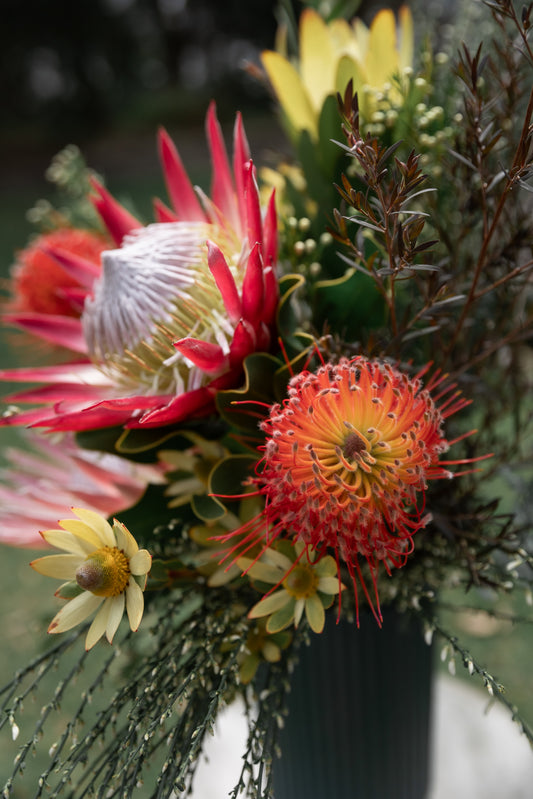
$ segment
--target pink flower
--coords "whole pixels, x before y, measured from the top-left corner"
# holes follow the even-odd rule
[[[159,483],[165,481],[160,467],[136,464],[117,456],[79,448],[71,434],[65,434],[54,442],[49,438],[33,433],[30,441],[33,451],[12,448],[4,451],[10,466],[0,471],[0,542],[22,547],[43,547],[43,540],[38,531],[55,526],[68,508],[82,504],[88,509],[109,517],[132,506],[140,499],[149,483]]]
[[[87,430],[109,426],[150,427],[172,424],[192,415],[207,414],[213,407],[215,391],[235,385],[241,379],[243,358],[257,350],[269,350],[278,298],[278,286],[275,273],[277,254],[277,226],[273,195],[263,215],[254,170],[240,116],[235,123],[233,164],[231,169],[213,104],[207,114],[207,133],[213,166],[211,199],[191,186],[176,149],[165,132],[160,133],[160,155],[173,210],[156,201],[157,223],[144,227],[95,180],[95,205],[118,248],[102,253],[102,273],[92,284],[92,295],[86,300],[82,317],[65,337],[74,336],[84,357],[77,362],[53,367],[0,371],[1,380],[43,382],[42,386],[9,397],[10,403],[37,402],[45,406],[5,417],[0,424],[24,424],[56,430]],[[84,269],[80,260],[55,253],[64,268],[78,273]]]

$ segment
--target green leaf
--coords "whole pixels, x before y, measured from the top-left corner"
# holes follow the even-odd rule
[[[280,403],[287,397],[287,391],[289,382],[293,374],[297,374],[305,368],[309,368],[317,355],[312,353],[315,346],[315,340],[306,334],[301,334],[300,339],[305,348],[301,350],[297,356],[292,358],[288,364],[285,364],[276,372],[274,382],[274,392],[276,401]]]
[[[345,157],[345,153],[335,142],[344,140],[341,124],[341,120],[336,97],[332,94],[325,99],[319,119],[319,156],[321,169],[329,178],[332,196],[334,196],[332,185],[336,181],[341,169],[341,162]]]
[[[178,559],[163,560],[161,559],[153,559],[149,575],[150,580],[165,582],[167,582],[169,578],[169,572],[183,570],[185,567],[182,561]]]
[[[143,496],[135,506],[116,514],[120,521],[124,523],[138,541],[143,543],[150,549],[150,541],[154,540],[154,530],[159,526],[165,526],[179,514],[179,519],[182,524],[189,518],[191,521],[194,517],[189,506],[184,506],[174,511],[168,508],[168,499],[165,495],[166,485],[149,485]]]
[[[116,453],[116,444],[123,432],[123,428],[120,426],[118,427],[111,427],[86,431],[76,432],[76,440],[77,444],[84,449],[91,450],[97,450],[103,452],[107,452]]]
[[[122,430],[116,444],[116,450],[119,454],[127,456],[137,456],[136,459],[141,459],[143,455],[149,460],[149,452],[155,449],[160,449],[164,444],[166,449],[188,449],[192,443],[196,443],[198,436],[208,440],[221,438],[225,434],[226,426],[218,419],[211,417],[207,419],[193,420],[187,423],[180,423],[179,429],[170,427],[141,429],[137,428]],[[151,460],[155,460],[155,454],[152,451]]]
[[[215,521],[223,517],[227,513],[225,506],[214,497],[203,494],[204,495],[195,495],[192,499],[191,503],[192,509],[196,516],[200,519],[207,522]]]
[[[337,333],[347,340],[354,341],[360,340],[365,332],[382,326],[385,319],[385,303],[378,291],[372,278],[354,270],[347,270],[344,276],[335,280],[321,281],[316,284],[313,299],[315,325],[320,329],[326,323],[331,331]]]
[[[217,406],[220,414],[230,425],[242,431],[249,433],[260,439],[259,422],[266,414],[266,410],[253,406],[269,406],[273,401],[273,388],[274,376],[280,365],[280,361],[267,353],[254,353],[246,358],[244,362],[245,384],[241,389],[218,392],[216,399]]]
[[[157,461],[156,450],[165,445],[165,449],[185,449],[191,447],[191,439],[196,435],[200,435],[209,440],[222,437],[226,428],[224,424],[219,419],[209,418],[181,424],[179,429],[171,427],[159,428],[127,429],[116,427],[80,432],[76,434],[76,441],[84,449],[95,450],[117,454],[137,462],[150,463]]]
[[[242,494],[246,493],[246,489],[243,484],[247,479],[254,475],[257,458],[250,455],[231,455],[218,463],[212,471],[209,480],[209,494],[223,498],[226,497],[239,499]]]
[[[84,589],[79,586],[75,579],[71,581],[67,582],[60,586],[55,593],[55,596],[65,599],[70,600],[83,593]]]
[[[336,205],[336,191],[333,186],[336,175],[336,170],[332,173],[324,169],[324,160],[319,143],[312,140],[308,133],[305,129],[301,133],[298,143],[297,151],[307,185],[307,193],[317,204],[323,217],[331,213],[331,208]],[[337,152],[341,164],[342,150],[332,142],[329,142],[328,151],[330,147],[332,152]],[[324,130],[328,127],[327,116],[323,121]],[[334,98],[329,98],[335,102]]]
[[[328,22],[339,17],[342,17],[349,20],[354,17],[360,5],[361,0],[339,0],[331,9],[328,14],[327,19]]]

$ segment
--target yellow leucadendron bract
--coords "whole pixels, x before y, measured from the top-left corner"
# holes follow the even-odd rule
[[[359,95],[359,103],[362,116],[368,119],[373,104],[372,95],[385,89],[393,77],[413,65],[413,24],[410,10],[405,5],[400,9],[398,27],[392,10],[385,9],[377,13],[369,29],[357,17],[351,24],[340,18],[327,24],[315,10],[307,8],[302,14],[300,20],[300,62],[292,63],[279,51],[264,51],[261,56],[263,65],[293,134],[305,129],[316,139],[318,135],[318,120],[326,98],[339,92],[343,94],[350,79]],[[396,102],[400,101],[399,93],[389,88],[389,97]]]

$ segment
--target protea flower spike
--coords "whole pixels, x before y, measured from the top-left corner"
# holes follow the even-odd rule
[[[321,366],[315,373],[304,371],[291,379],[286,401],[271,407],[269,417],[260,425],[267,435],[262,459],[252,482],[266,501],[262,513],[225,538],[236,541],[229,557],[239,561],[243,554],[259,545],[266,551],[279,536],[304,543],[311,553],[334,552],[339,568],[343,562],[352,578],[357,602],[357,584],[361,585],[377,619],[381,623],[377,585],[377,574],[380,563],[390,575],[392,568],[403,566],[413,549],[413,536],[427,525],[431,517],[424,509],[428,480],[454,477],[447,466],[468,462],[459,460],[442,460],[441,456],[453,442],[446,439],[443,427],[447,417],[469,404],[451,384],[442,388],[443,376],[436,372],[423,388],[421,379],[427,368],[411,378],[386,362],[358,357]],[[373,599],[366,585],[360,561],[366,561],[374,591]]]
[[[217,390],[234,386],[240,377],[244,358],[253,351],[269,349],[278,298],[278,286],[275,272],[277,256],[277,226],[273,194],[263,215],[254,170],[240,115],[235,122],[233,169],[230,165],[213,104],[207,114],[207,133],[213,168],[211,199],[192,187],[174,145],[163,130],[159,136],[160,153],[172,209],[156,200],[156,223],[144,227],[95,180],[95,205],[118,247],[102,254],[102,274],[94,282],[79,324],[88,358],[78,363],[45,369],[8,370],[0,373],[2,379],[47,382],[47,386],[10,396],[10,402],[46,402],[48,407],[8,416],[2,424],[28,424],[58,430],[83,430],[116,425],[131,427],[168,425],[193,414],[208,413]]]

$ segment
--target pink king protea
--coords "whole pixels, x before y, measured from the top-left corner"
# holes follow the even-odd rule
[[[83,505],[88,509],[109,517],[136,504],[144,493],[149,483],[162,483],[164,479],[163,468],[158,465],[138,464],[115,455],[79,448],[72,433],[60,434],[57,439],[32,431],[26,440],[28,447],[21,449],[9,448],[3,452],[9,466],[0,470],[0,543],[21,547],[44,547],[44,540],[38,531],[53,527],[69,507]]]
[[[240,378],[244,358],[255,350],[268,350],[279,296],[275,271],[277,255],[276,215],[273,195],[263,215],[254,170],[240,116],[235,122],[233,175],[213,104],[207,114],[207,135],[214,169],[211,200],[191,185],[175,147],[163,130],[159,139],[161,159],[173,210],[156,201],[156,223],[144,227],[96,181],[94,203],[118,248],[102,252],[102,274],[95,277],[93,265],[84,264],[83,259],[56,250],[55,257],[64,269],[92,285],[80,321],[74,320],[64,332],[64,343],[68,347],[74,322],[82,358],[78,362],[52,367],[4,370],[0,378],[13,381],[43,382],[47,384],[9,397],[11,403],[44,403],[44,407],[7,415],[0,424],[24,424],[56,430],[86,430],[117,425],[132,427],[167,425],[211,409],[216,390],[233,386]],[[53,336],[58,341],[57,325]],[[38,333],[46,338],[45,328]]]

